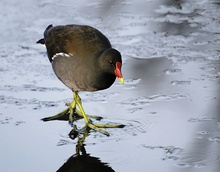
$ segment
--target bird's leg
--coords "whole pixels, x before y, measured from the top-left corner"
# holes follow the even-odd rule
[[[86,115],[88,118],[92,118],[98,120],[104,119],[102,117],[93,115],[86,114]],[[75,111],[79,116],[83,117],[82,112],[81,114],[81,110],[80,112],[77,108]]]
[[[94,118],[98,120],[102,119],[101,117],[97,116],[95,116],[87,115],[84,110],[82,106],[81,98],[79,97],[78,92],[74,92],[73,99],[71,103],[67,103],[68,108],[61,112],[53,116],[44,118],[42,119],[43,121],[60,120],[68,120],[72,127],[73,125],[73,130],[80,134],[81,133],[88,127],[89,128],[109,136],[109,133],[101,128],[123,128],[124,126],[125,125],[117,124],[93,124],[90,118]],[[73,123],[74,121],[79,119],[79,117],[84,118],[86,126],[79,130],[78,129],[74,129]],[[76,105],[79,109],[79,111],[76,107]]]
[[[69,120],[70,124],[74,123],[72,122],[78,120],[84,117],[80,110],[76,109],[76,98],[77,100],[79,96],[75,96],[75,92],[73,98],[73,99],[71,103],[66,103],[66,107],[67,106],[69,107],[67,108],[61,112],[53,116],[47,117],[42,119],[43,121],[60,120]],[[97,120],[101,120],[103,118],[98,116],[88,115],[86,114],[88,118],[93,118]]]
[[[76,102],[74,98],[72,101],[72,102],[67,104],[68,108],[67,108],[63,111],[53,116],[48,117],[41,119],[44,121],[59,120],[69,120],[69,121],[72,126],[73,121],[77,119],[75,119],[73,118],[74,114],[74,113],[76,110]]]
[[[78,92],[74,92],[74,99],[76,102],[77,106],[78,106],[81,113],[85,121],[86,125],[90,128],[94,130],[102,133],[108,136],[109,136],[109,133],[108,132],[97,127],[93,124],[92,123],[90,119],[89,119],[85,113],[84,108],[83,110],[81,99],[78,94]]]
[[[86,114],[88,118],[92,118],[98,120],[102,120],[103,118],[103,117],[92,115]],[[80,111],[77,109],[74,110],[74,111],[78,116],[83,118],[83,116],[81,112],[82,111]],[[66,106],[70,107],[71,103],[66,103]]]
[[[83,108],[82,105],[81,99],[78,94],[78,92],[74,92],[74,99],[76,103],[79,108],[82,115],[84,119],[86,124],[90,123],[89,122],[89,119],[85,113]]]
[[[100,128],[123,128],[124,126],[125,125],[117,124],[93,124],[92,122],[85,113],[84,108],[83,110],[81,99],[78,94],[78,92],[75,92],[74,95],[74,99],[76,102],[76,104],[79,108],[80,112],[84,119],[87,126],[92,129],[101,133],[105,134],[105,135],[109,136],[109,133],[106,131]]]
[[[69,106],[69,122],[72,126],[73,124],[73,116],[76,109],[76,101],[74,96],[73,100]]]

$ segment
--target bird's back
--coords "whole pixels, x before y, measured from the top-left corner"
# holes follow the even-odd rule
[[[97,56],[106,49],[111,48],[111,45],[109,41],[101,32],[94,28],[89,26],[83,25],[73,25],[57,26],[53,27],[51,24],[50,26],[48,26],[44,33],[44,40],[47,50],[49,60],[52,61],[52,57],[57,53],[63,53],[72,54],[77,56],[81,58],[88,58],[86,59],[94,57],[92,56]]]

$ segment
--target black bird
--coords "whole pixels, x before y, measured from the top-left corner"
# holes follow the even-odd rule
[[[46,45],[47,53],[49,60],[56,75],[59,79],[62,82],[69,88],[73,91],[74,95],[73,101],[67,105],[69,107],[62,112],[54,116],[43,119],[47,121],[64,115],[69,113],[69,122],[72,123],[74,113],[76,113],[84,118],[87,127],[91,128],[104,134],[109,136],[108,132],[102,129],[103,128],[112,127],[110,128],[122,127],[122,125],[104,124],[98,124],[92,123],[89,115],[85,114],[84,110],[82,106],[81,100],[78,94],[79,91],[87,91],[91,92],[106,89],[110,87],[114,83],[116,76],[123,85],[124,82],[121,71],[122,61],[120,52],[113,48],[112,48],[111,44],[106,36],[96,29],[92,27],[84,25],[75,25],[55,26],[49,25],[46,29],[44,33],[44,38],[36,42]],[[78,106],[79,110],[75,108]]]

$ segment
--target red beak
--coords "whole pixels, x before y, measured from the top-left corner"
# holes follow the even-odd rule
[[[115,72],[115,74],[121,83],[124,84],[124,80],[121,72],[121,66],[122,66],[121,62],[116,62],[116,68],[114,72]]]

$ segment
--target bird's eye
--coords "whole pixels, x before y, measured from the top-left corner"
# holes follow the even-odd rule
[[[113,64],[113,61],[109,61],[110,64]]]

